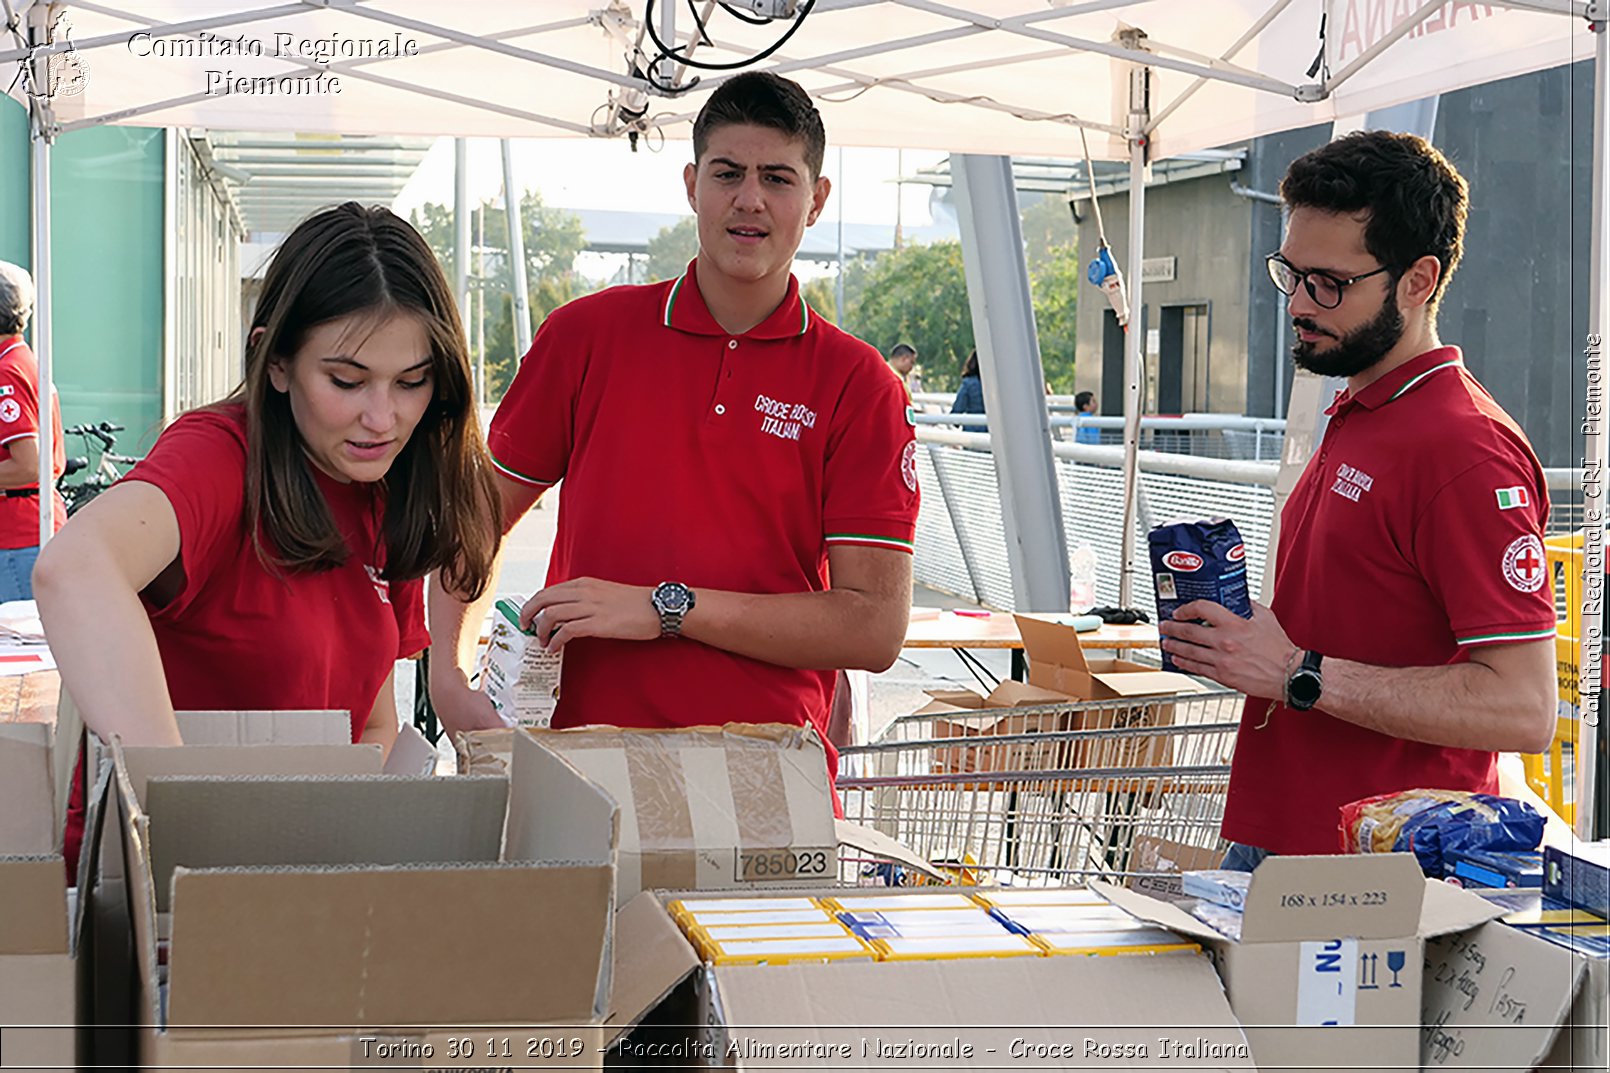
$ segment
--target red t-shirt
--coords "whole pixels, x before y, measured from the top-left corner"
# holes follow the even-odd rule
[[[415,655],[429,644],[424,622],[422,579],[389,583],[380,576],[386,557],[381,531],[384,500],[374,484],[338,482],[308,464],[351,553],[343,567],[314,573],[273,573],[261,563],[247,533],[244,506],[246,445],[243,408],[195,411],[178,419],[124,479],[154,484],[168,498],[178,520],[184,580],[180,593],[158,608],[145,598],[175,710],[341,709],[351,712],[353,740],[360,735],[395,660]]]
[[[564,480],[548,583],[586,576],[646,587],[671,579],[701,589],[767,594],[826,590],[829,545],[853,544],[911,551],[918,508],[914,436],[904,391],[874,349],[822,320],[803,303],[794,280],[778,310],[751,331],[732,337],[710,315],[698,290],[694,263],[682,278],[652,286],[615,288],[571,302],[546,318],[489,430],[490,453],[505,476],[540,488]],[[566,644],[555,727],[600,723],[641,727],[672,727],[744,722],[814,723],[824,736],[835,671],[782,668],[685,639],[634,641],[582,638]]]
[[[8,458],[13,440],[39,436],[39,376],[36,358],[26,343],[18,336],[0,336],[0,458]],[[40,509],[38,496],[0,496],[0,550],[39,546]],[[58,400],[52,395],[52,475],[59,479],[65,467],[65,448]],[[58,530],[66,519],[65,505],[60,495],[53,491],[55,526]],[[30,481],[18,488],[38,489],[37,481]]]
[[[1387,667],[1441,666],[1466,661],[1473,646],[1552,639],[1557,621],[1541,539],[1550,506],[1544,474],[1522,431],[1464,368],[1457,348],[1445,347],[1422,354],[1364,389],[1357,397],[1339,396],[1318,453],[1308,463],[1283,510],[1272,609],[1295,645],[1332,657]],[[1441,747],[1390,737],[1326,715],[1320,707],[1305,713],[1277,705],[1265,724],[1270,698],[1249,697],[1239,731],[1223,829],[1225,837],[1283,854],[1338,852],[1340,806],[1369,796],[1423,787],[1496,792],[1496,756],[1489,751]]]

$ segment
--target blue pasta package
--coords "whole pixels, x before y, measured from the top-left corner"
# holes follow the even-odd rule
[[[1210,600],[1247,619],[1252,615],[1245,560],[1245,545],[1235,524],[1229,518],[1194,522],[1183,522],[1156,527],[1149,534],[1150,555],[1154,576],[1158,622],[1171,619],[1176,608],[1195,600]],[[1170,655],[1164,651],[1162,665],[1164,670],[1178,670]]]

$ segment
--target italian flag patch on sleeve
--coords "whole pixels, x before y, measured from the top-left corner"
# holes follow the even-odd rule
[[[1495,489],[1495,493],[1499,510],[1507,510],[1531,506],[1531,496],[1526,486],[1514,486],[1512,487]]]

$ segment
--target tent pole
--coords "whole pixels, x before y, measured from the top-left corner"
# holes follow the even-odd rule
[[[1589,331],[1584,349],[1587,403],[1583,423],[1583,508],[1584,532],[1581,589],[1582,607],[1569,610],[1580,613],[1577,656],[1579,676],[1579,735],[1576,749],[1575,828],[1583,839],[1603,838],[1607,833],[1599,819],[1601,727],[1600,697],[1605,566],[1605,479],[1610,450],[1604,427],[1605,381],[1603,367],[1605,340],[1610,333],[1605,290],[1610,281],[1610,206],[1606,205],[1610,158],[1610,44],[1604,22],[1592,22],[1595,40]]]
[[[957,153],[952,160],[965,273],[1001,500],[1015,611],[1064,613],[1069,605],[1068,558],[1057,475],[1052,452],[1042,364],[1026,266],[1011,158]]]
[[[514,331],[517,362],[529,346],[533,336],[527,266],[525,255],[523,224],[520,192],[514,181],[511,140],[505,137],[501,142],[506,218],[509,242],[509,254],[514,285]]]
[[[1150,69],[1135,63],[1128,68],[1128,102],[1126,130],[1130,151],[1128,261],[1126,276],[1129,316],[1125,337],[1124,408],[1124,506],[1120,548],[1119,607],[1135,607],[1135,530],[1140,488],[1138,466],[1147,325],[1143,295],[1143,275],[1146,167],[1149,138],[1146,133],[1149,114]],[[1122,32],[1119,38],[1129,47],[1139,49],[1142,35],[1136,29]]]
[[[30,90],[30,134],[33,273],[36,291],[32,341],[38,367],[39,405],[38,436],[38,471],[39,545],[42,549],[54,534],[54,428],[51,405],[55,395],[53,362],[52,315],[53,296],[51,262],[51,151],[54,138],[54,116],[48,99],[50,84],[48,58],[42,55],[35,59],[27,76]],[[48,43],[48,6],[40,3],[28,11],[28,34],[35,47]]]

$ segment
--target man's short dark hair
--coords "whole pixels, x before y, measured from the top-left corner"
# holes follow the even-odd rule
[[[1083,411],[1084,407],[1091,403],[1094,398],[1094,392],[1087,390],[1076,393],[1075,400],[1076,410]]]
[[[907,354],[915,356],[917,352],[916,348],[911,344],[902,342],[895,345],[890,352],[890,359],[898,358]]]
[[[696,162],[703,158],[712,131],[730,125],[753,125],[771,128],[803,143],[805,159],[812,182],[821,175],[825,150],[825,130],[819,113],[802,87],[790,80],[766,71],[749,71],[734,76],[717,87],[701,109],[694,124],[693,135]]]
[[[1374,131],[1349,134],[1294,160],[1279,188],[1287,206],[1350,214],[1366,212],[1364,240],[1367,251],[1398,278],[1415,261],[1426,255],[1437,257],[1442,270],[1430,303],[1433,310],[1461,259],[1468,204],[1468,185],[1451,162],[1424,138],[1408,134]]]

